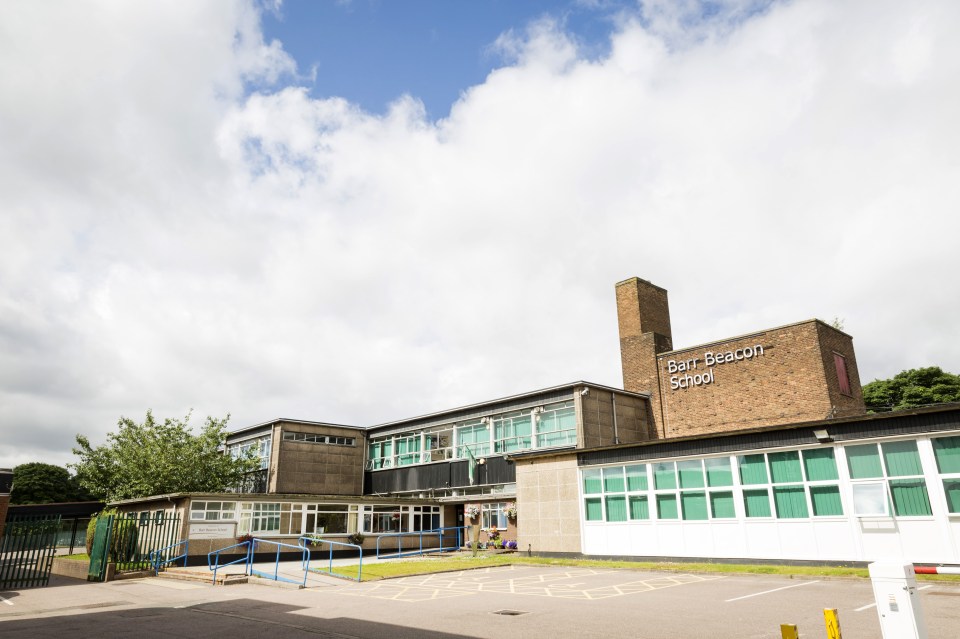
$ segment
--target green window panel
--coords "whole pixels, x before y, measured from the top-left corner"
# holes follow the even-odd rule
[[[685,461],[677,462],[677,469],[679,477],[679,483],[681,488],[703,488],[705,485],[702,467],[702,463],[699,459],[695,461]]]
[[[587,498],[585,501],[585,513],[587,521],[603,521],[603,506],[600,498]]]
[[[808,518],[808,513],[805,492],[802,486],[774,486],[773,493],[777,517],[781,519],[800,518]]]
[[[899,516],[928,516],[932,514],[930,503],[924,480],[920,479],[903,479],[899,480],[890,480],[890,488],[895,514]]]
[[[843,515],[843,509],[838,486],[811,486],[810,491],[813,513],[816,516],[839,516]]]
[[[726,457],[722,458],[709,458],[704,460],[708,487],[725,487],[733,485],[732,473],[730,465],[730,459]]]
[[[629,498],[629,502],[630,520],[645,520],[649,519],[649,505],[647,496],[635,495],[631,495]]]
[[[710,504],[712,517],[716,519],[725,518],[735,518],[735,507],[733,493],[728,491],[710,492]]]
[[[627,491],[639,491],[648,489],[648,483],[646,469],[646,465],[635,465],[625,467]]]
[[[583,470],[584,494],[597,494],[602,492],[602,486],[601,471],[598,469]]]
[[[657,490],[669,489],[673,489],[677,488],[675,470],[675,466],[673,462],[661,462],[653,465],[654,477],[654,485]]]
[[[768,481],[765,458],[762,454],[738,456],[738,462],[739,466],[741,483],[747,485],[766,484]]]
[[[945,479],[943,482],[949,513],[960,513],[960,479]]]
[[[850,475],[852,479],[874,478],[879,478],[884,476],[876,444],[867,444],[869,445],[850,446],[845,449]]]
[[[706,494],[702,492],[682,492],[680,497],[683,517],[684,520],[708,520]]]
[[[793,483],[802,482],[803,478],[799,458],[799,453],[796,451],[788,451],[784,452],[770,453],[768,457],[770,468],[770,472],[772,483]]]
[[[818,448],[803,451],[803,459],[804,467],[808,481],[826,481],[838,479],[838,473],[833,448]]]
[[[625,487],[623,467],[617,467],[613,468],[607,468],[603,469],[603,476],[604,492],[624,492]]]
[[[743,495],[745,511],[747,517],[770,517],[771,513],[768,492],[765,488],[760,490],[744,490]]]
[[[658,519],[678,519],[678,508],[676,494],[670,494],[668,495],[656,495],[657,504]]]
[[[625,496],[606,496],[606,521],[611,522],[622,522],[627,521],[627,516],[626,501]]]
[[[881,445],[888,476],[893,477],[914,476],[923,474],[916,440],[885,443]]]
[[[960,436],[937,438],[932,440],[934,453],[936,458],[938,469],[940,473],[960,473]]]

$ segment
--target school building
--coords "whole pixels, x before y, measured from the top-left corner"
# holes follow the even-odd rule
[[[192,553],[200,554],[232,543],[243,534],[289,542],[304,534],[336,539],[359,532],[371,548],[378,536],[475,524],[483,528],[482,542],[495,535],[533,553],[564,555],[852,562],[894,558],[921,563],[960,563],[960,403],[882,414],[866,414],[851,336],[816,319],[689,347],[674,349],[666,290],[635,277],[616,285],[624,389],[580,381],[372,426],[355,426],[283,418],[234,431],[227,440],[228,455],[255,451],[262,464],[230,493],[166,495],[117,503],[122,509],[146,514],[181,513]]]

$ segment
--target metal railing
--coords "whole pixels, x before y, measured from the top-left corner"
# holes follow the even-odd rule
[[[362,575],[363,551],[361,545],[342,542],[336,542],[317,537],[303,536],[298,539],[299,546],[306,550],[307,556],[304,565],[305,572],[309,571],[321,573],[341,578],[351,578],[344,575],[333,572],[333,552],[334,546],[352,548],[356,548],[359,552],[359,560],[356,581],[361,581]],[[307,544],[316,545],[326,544],[330,546],[329,551],[329,562],[327,570],[317,569],[310,568],[310,551],[306,547]]]
[[[378,537],[376,547],[376,559],[394,558],[417,555],[421,556],[427,553],[440,552],[460,549],[462,540],[461,531],[466,527],[443,527],[435,529],[415,532],[383,534]],[[403,552],[403,539],[414,536],[418,537],[419,549]],[[383,554],[382,550],[393,551],[389,548],[383,550],[380,543],[387,538],[397,538],[397,546],[393,554]],[[456,544],[451,546],[444,546],[444,531],[456,531]],[[424,535],[431,540],[436,537],[438,545],[424,548]]]
[[[245,565],[244,574],[248,574],[250,570],[252,561],[251,541],[246,541],[219,549],[208,553],[208,567],[213,573],[213,580],[212,582],[215,586],[217,572],[220,568],[239,563],[244,561]],[[220,553],[239,547],[245,547],[244,555],[242,557],[220,565]]]
[[[172,516],[161,513],[151,515],[145,512],[118,516],[114,518],[110,551],[111,559],[116,562],[118,572],[150,569],[153,565],[152,554],[157,549],[175,544],[181,532],[179,515]]]
[[[249,574],[258,576],[277,581],[299,584],[304,588],[306,585],[307,573],[309,565],[309,550],[301,545],[295,545],[255,538],[252,543],[249,553],[250,558],[249,569]],[[302,552],[302,563],[304,575],[301,581],[294,580],[280,575],[279,569],[281,548],[288,548]],[[261,544],[268,544],[276,546],[276,555],[273,574],[253,569],[253,559],[257,546]]]
[[[160,549],[154,550],[149,553],[149,559],[156,575],[158,574],[161,567],[167,564],[172,563],[183,558],[183,566],[187,567],[187,562],[189,546],[189,540],[182,540]],[[170,552],[175,548],[182,545],[183,547],[183,552],[175,556],[169,556]]]

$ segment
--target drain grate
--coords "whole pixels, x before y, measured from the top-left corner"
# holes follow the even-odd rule
[[[507,609],[503,610],[494,611],[493,614],[505,616],[518,616],[528,614],[527,611],[510,610]]]

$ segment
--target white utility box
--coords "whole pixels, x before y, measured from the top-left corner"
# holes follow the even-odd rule
[[[909,563],[889,562],[877,562],[867,565],[871,579],[882,632],[884,639],[927,639],[926,627],[919,600],[913,565]]]

